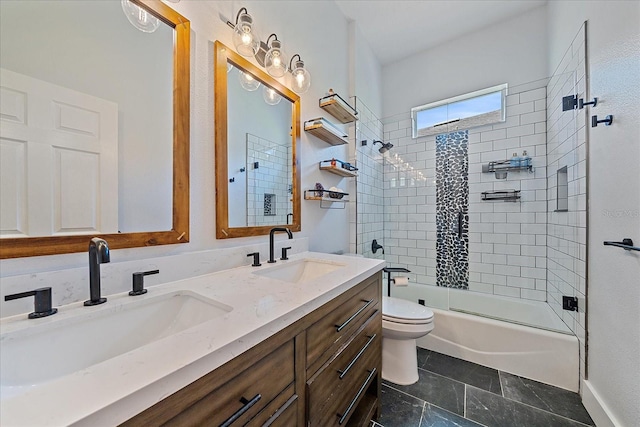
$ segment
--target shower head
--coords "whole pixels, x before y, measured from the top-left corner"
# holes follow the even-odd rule
[[[381,141],[377,140],[373,142],[373,146],[374,145],[378,142],[381,146],[381,148],[379,148],[379,152],[382,154],[386,152],[393,147],[393,144],[389,143],[385,143]]]

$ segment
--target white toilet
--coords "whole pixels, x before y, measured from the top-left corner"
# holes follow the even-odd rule
[[[413,302],[397,298],[383,297],[382,310],[382,378],[399,385],[409,385],[418,381],[417,352],[416,339],[426,335],[433,330],[434,326],[432,311],[426,307]]]

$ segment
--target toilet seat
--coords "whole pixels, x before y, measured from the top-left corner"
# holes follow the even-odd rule
[[[409,301],[397,298],[383,297],[382,312],[382,319],[390,322],[409,325],[414,324],[428,324],[433,322],[433,312],[425,306]]]

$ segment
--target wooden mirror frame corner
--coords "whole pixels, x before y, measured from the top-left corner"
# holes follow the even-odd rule
[[[221,239],[265,235],[274,227],[287,227],[293,232],[301,232],[301,215],[300,182],[298,150],[297,144],[300,139],[300,98],[297,94],[219,41],[214,43],[215,106],[215,173],[216,193],[215,197],[216,205],[216,238]],[[291,126],[292,148],[292,183],[293,219],[292,224],[280,224],[264,226],[229,227],[228,206],[229,195],[228,188],[228,167],[227,100],[227,66],[228,62],[243,71],[251,73],[261,83],[274,89],[283,97],[292,103],[292,122]]]
[[[0,259],[64,254],[87,251],[89,242],[92,237],[100,237],[108,242],[110,249],[116,249],[186,243],[189,241],[189,169],[190,143],[190,21],[159,0],[129,0],[174,29],[173,64],[173,185],[172,227],[170,231],[163,231],[57,236],[13,238],[0,239]]]

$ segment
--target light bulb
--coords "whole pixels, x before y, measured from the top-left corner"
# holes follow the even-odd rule
[[[240,71],[238,76],[240,83],[243,88],[248,91],[253,91],[257,90],[260,86],[260,82],[254,78],[251,74]]]
[[[286,59],[282,50],[281,46],[281,42],[278,40],[272,40],[270,47],[265,56],[265,67],[268,73],[274,77],[278,78],[284,76],[287,70]]]
[[[247,13],[241,13],[238,17],[234,30],[233,39],[237,52],[243,56],[250,57],[254,56],[258,50],[259,46],[259,37],[257,37],[252,26],[253,20],[251,16]]]
[[[298,60],[292,70],[292,90],[296,93],[301,94],[306,92],[309,88],[311,84],[311,80],[309,72],[304,68],[304,61]]]
[[[142,8],[132,3],[128,0],[121,0],[121,6],[124,13],[131,24],[139,30],[148,33],[156,31],[160,24],[160,21]]]
[[[263,98],[266,103],[270,105],[277,105],[282,100],[282,96],[273,89],[269,87],[265,86],[263,86]]]

